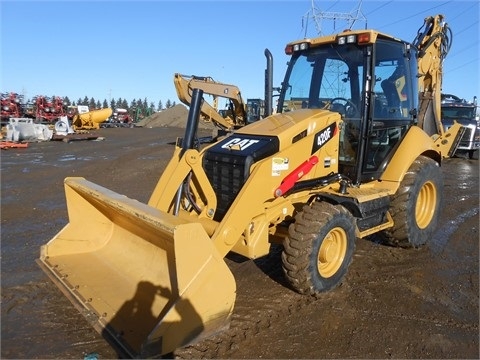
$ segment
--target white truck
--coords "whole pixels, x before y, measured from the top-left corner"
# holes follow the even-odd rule
[[[475,153],[480,147],[480,128],[479,115],[476,95],[471,103],[454,95],[448,94],[442,94],[441,109],[441,119],[446,131],[453,125],[455,121],[464,126],[466,129],[458,147],[456,153],[467,153],[469,158],[472,159]]]

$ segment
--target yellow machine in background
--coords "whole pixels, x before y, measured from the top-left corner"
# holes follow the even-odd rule
[[[77,113],[73,116],[72,123],[74,130],[84,130],[99,129],[101,123],[105,122],[112,114],[112,108],[104,108],[102,109],[98,109],[85,112],[77,111]]]
[[[202,109],[204,91],[199,85],[192,88],[186,129],[147,204],[122,196],[83,178],[70,177],[64,181],[70,222],[41,249],[39,264],[81,311],[131,357],[148,357],[167,353],[227,326],[234,307],[236,287],[234,279],[223,258],[231,251],[254,259],[268,254],[272,242],[283,243],[282,266],[291,287],[300,293],[313,294],[331,290],[341,283],[353,258],[356,240],[376,233],[391,244],[404,247],[419,247],[431,239],[439,219],[443,196],[442,159],[454,153],[463,130],[457,123],[446,132],[438,126],[442,63],[449,46],[449,30],[441,14],[427,19],[413,44],[373,30],[348,31],[315,39],[304,39],[287,44],[286,53],[291,56],[278,100],[277,113],[233,131],[230,135],[197,149],[195,138]],[[267,66],[267,78],[271,80],[271,67]]]
[[[246,106],[243,101],[240,90],[237,86],[218,82],[209,77],[197,76],[194,75],[190,76],[177,73],[174,76],[174,82],[179,100],[186,105],[190,106],[192,99],[192,95],[193,89],[201,89],[204,95],[209,95],[213,97],[213,106],[204,100],[200,108],[202,120],[209,122],[213,122],[223,130],[230,131],[246,124]],[[218,108],[218,98],[224,98],[229,100],[229,108],[226,116],[222,116]]]

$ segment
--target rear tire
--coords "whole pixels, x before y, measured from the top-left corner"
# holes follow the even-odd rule
[[[402,247],[419,247],[423,245],[432,237],[438,222],[443,201],[443,175],[437,162],[425,156],[419,156],[412,164],[405,175],[396,194],[392,196],[391,201],[390,210],[394,223],[393,227],[383,232],[384,238],[390,245]]]
[[[345,275],[352,260],[355,247],[355,219],[344,207],[339,205],[335,206],[324,202],[315,202],[310,206],[305,206],[301,212],[296,215],[295,222],[289,227],[289,236],[285,239],[282,260],[284,273],[291,286],[298,292],[304,294],[313,294],[327,291],[338,286]]]

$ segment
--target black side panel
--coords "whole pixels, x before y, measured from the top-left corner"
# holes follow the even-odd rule
[[[220,221],[227,211],[249,176],[251,166],[256,162],[278,152],[279,148],[279,141],[277,137],[265,137],[245,135],[244,134],[238,135],[234,134],[221,141],[206,152],[203,158],[203,167],[209,179],[217,197],[217,209],[213,220]]]
[[[321,200],[327,201],[334,204],[340,204],[349,210],[356,219],[359,230],[362,231],[366,230],[378,225],[385,223],[387,219],[386,214],[390,206],[390,198],[386,196],[371,200],[359,203],[357,199],[355,198],[340,196],[336,196],[332,194],[322,194]]]

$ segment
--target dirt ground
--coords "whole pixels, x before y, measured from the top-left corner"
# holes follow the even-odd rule
[[[409,250],[384,246],[370,239],[358,240],[353,262],[342,285],[330,292],[316,298],[297,294],[287,287],[282,274],[279,247],[274,247],[269,256],[253,261],[231,256],[225,258],[237,281],[237,299],[230,328],[214,337],[174,352],[176,358],[447,358],[479,359],[479,163],[477,154],[473,160],[463,157],[445,160],[442,166],[445,178],[445,204],[438,229],[428,245],[420,249]],[[100,359],[119,358],[114,348],[97,333],[61,293],[36,264],[40,247],[55,235],[68,221],[62,180],[68,176],[82,176],[98,184],[143,202],[147,201],[173,150],[172,141],[184,134],[180,128],[159,127],[155,128],[113,128],[97,130],[103,141],[87,141],[31,143],[27,149],[10,149],[1,151],[1,359],[77,359],[89,355]]]

